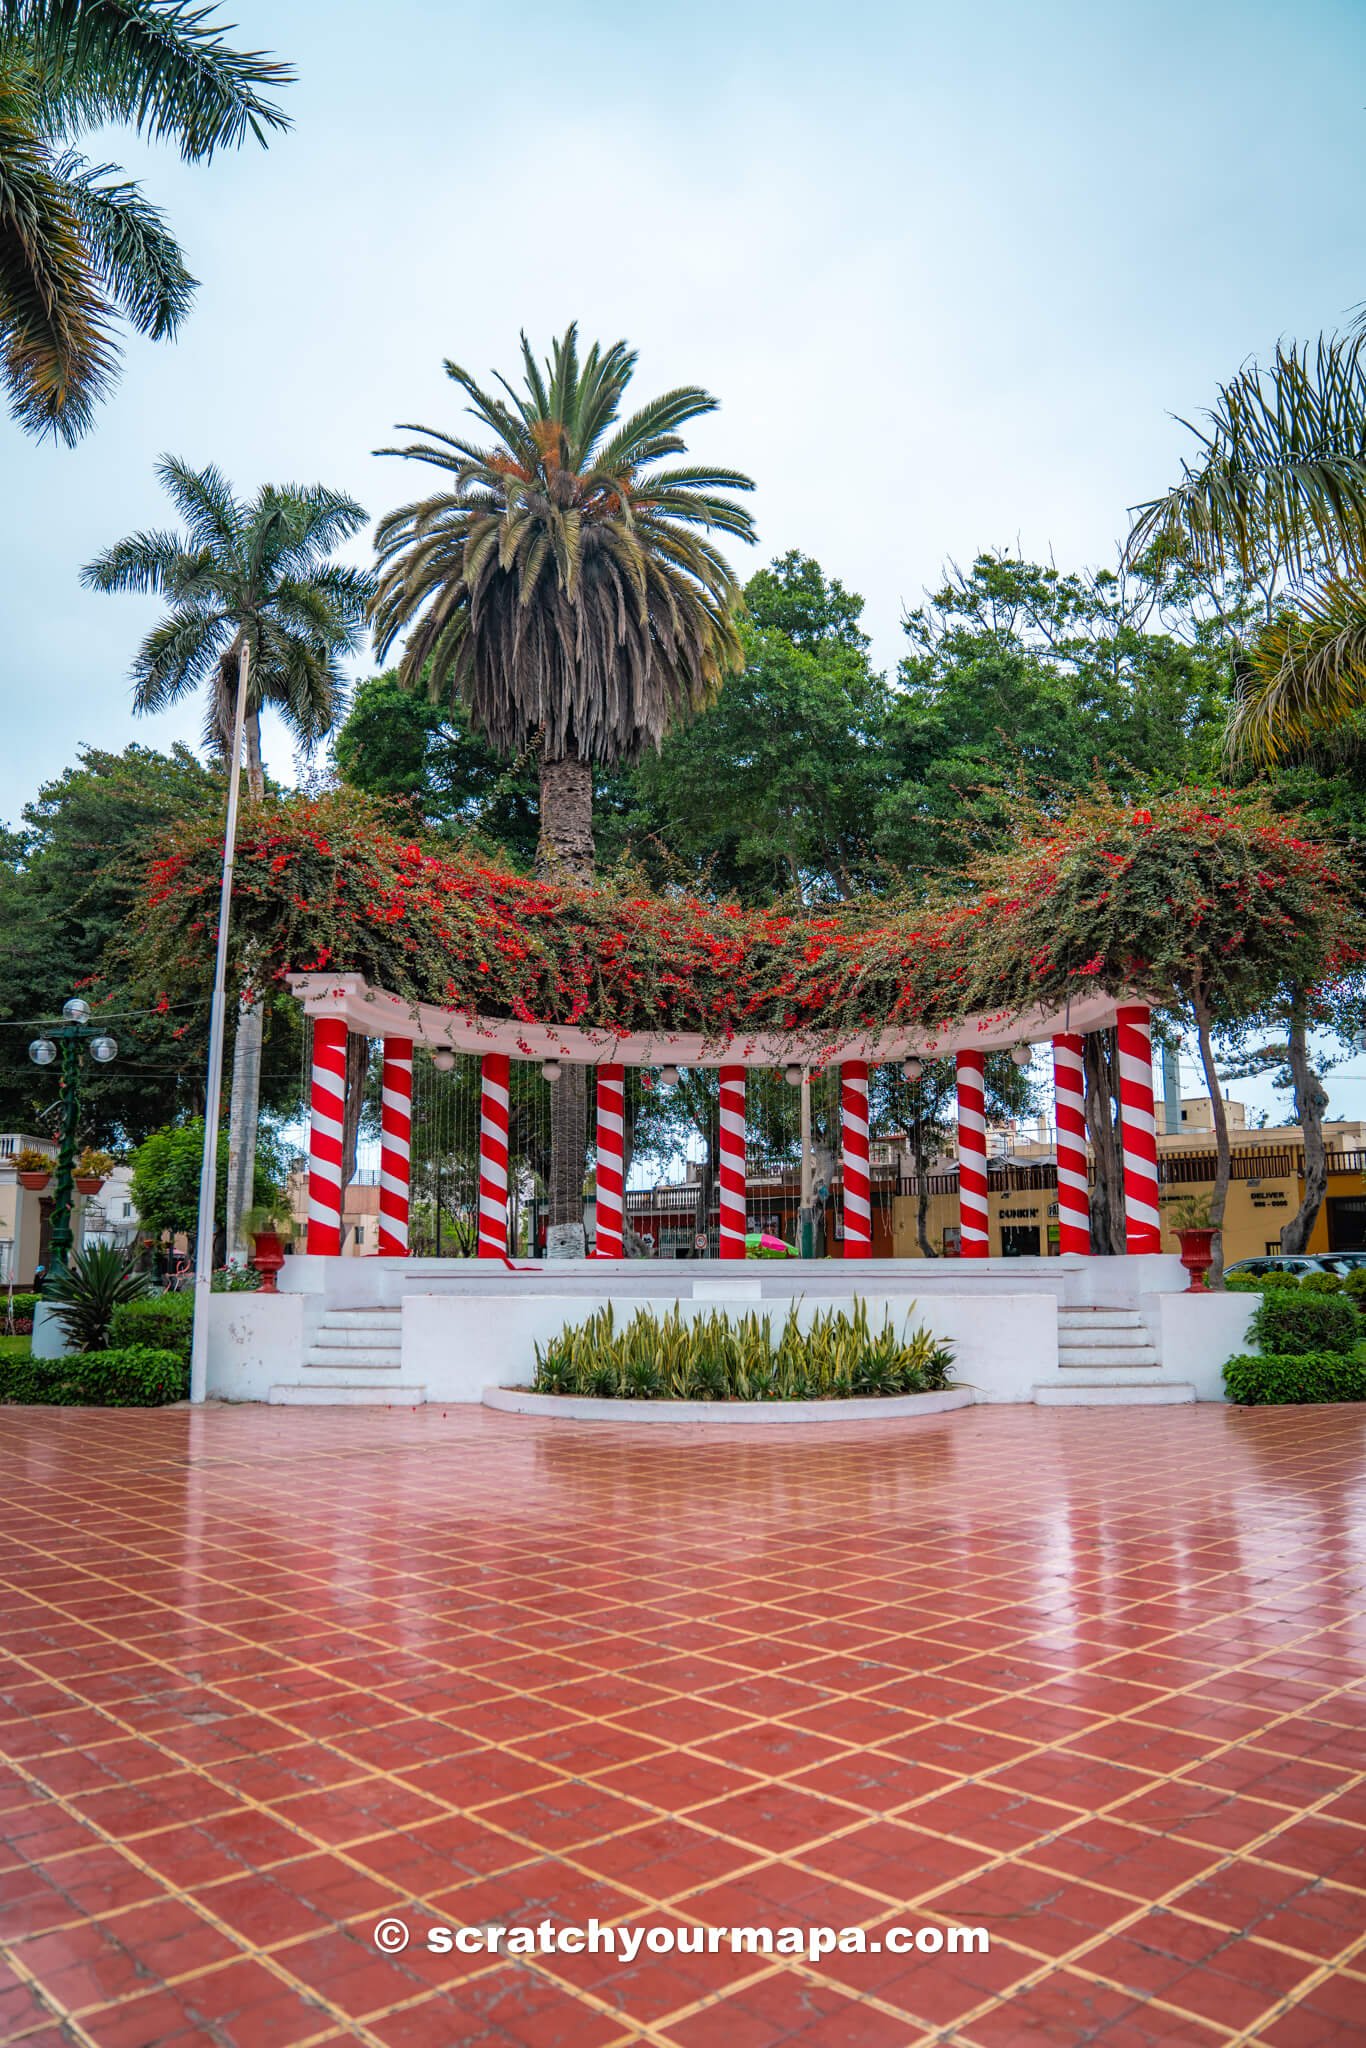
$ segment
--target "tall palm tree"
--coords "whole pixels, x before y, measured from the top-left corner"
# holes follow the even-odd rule
[[[174,139],[186,161],[206,161],[216,152],[289,125],[263,92],[291,79],[291,70],[260,53],[231,50],[208,19],[209,9],[183,0],[0,0],[0,368],[13,416],[25,430],[76,442],[117,373],[118,351],[113,332],[117,315],[154,340],[175,335],[196,287],[162,214],[111,164],[90,162],[70,143],[96,126],[123,125],[150,139]]]
[[[400,675],[405,684],[466,705],[475,726],[505,755],[537,752],[540,787],[539,868],[582,882],[594,874],[593,767],[633,761],[678,721],[704,706],[743,659],[734,620],[740,589],[712,534],[754,540],[753,518],[726,493],[753,489],[745,475],[711,465],[673,465],[687,449],[679,429],[715,409],[716,400],[696,386],[669,391],[623,421],[620,410],[638,358],[624,342],[581,352],[572,324],[542,366],[522,335],[522,390],[500,377],[492,394],[452,361],[444,365],[489,441],[404,424],[424,440],[381,452],[431,464],[449,479],[436,493],[392,512],[376,529],[380,577],[373,615],[380,657],[406,632]],[[586,1088],[584,1070],[566,1066],[553,1095],[552,1227],[581,1224]]]
[[[332,560],[335,550],[362,527],[367,514],[349,498],[320,486],[265,486],[251,499],[239,500],[214,465],[198,470],[165,456],[156,472],[187,528],[183,535],[156,531],[133,534],[94,560],[81,572],[85,587],[106,592],[156,593],[169,599],[169,610],[144,640],[132,664],[134,708],[146,714],[162,710],[203,685],[207,691],[205,740],[226,754],[230,748],[239,660],[246,648],[250,678],[244,739],[247,782],[253,799],[265,795],[259,712],[266,703],[278,711],[299,743],[310,749],[331,730],[345,705],[342,659],[360,640],[372,591],[371,575]],[[250,990],[239,1006],[231,1085],[227,1241],[231,1256],[240,1244],[240,1218],[252,1201],[263,1010]]]

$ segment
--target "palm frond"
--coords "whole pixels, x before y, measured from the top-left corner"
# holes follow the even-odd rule
[[[23,76],[0,67],[0,366],[12,416],[31,434],[50,433],[72,446],[90,426],[95,406],[112,386],[118,358],[111,334],[112,311],[86,246],[72,186],[56,170],[36,127],[36,108]]]
[[[130,535],[81,568],[80,579],[85,588],[101,592],[131,592],[140,594],[176,590],[185,582],[194,557],[185,551],[179,538],[171,533],[153,531]]]
[[[155,626],[143,640],[132,665],[134,709],[140,713],[160,712],[199,685],[216,665],[231,631],[229,622],[221,615],[207,614],[195,607],[177,607]]]
[[[65,181],[74,218],[113,299],[137,330],[155,340],[173,336],[190,306],[197,283],[187,269],[180,248],[166,226],[164,215],[145,199],[136,183],[124,180],[110,183],[116,167],[109,165],[90,166],[72,152],[58,159],[55,172]]]
[[[27,49],[34,64],[49,76],[59,104],[82,124],[126,121],[151,140],[176,140],[186,160],[207,161],[220,148],[237,147],[250,136],[264,145],[270,132],[286,130],[290,121],[266,94],[293,82],[293,69],[258,51],[236,51],[225,43],[210,6],[190,4],[190,0],[0,0],[0,33]]]
[[[155,467],[156,477],[185,521],[196,546],[205,547],[219,554],[240,552],[245,516],[222,472],[212,463],[197,471],[181,459],[167,455],[159,458]]]
[[[1280,347],[1268,367],[1252,364],[1221,389],[1204,427],[1190,426],[1202,452],[1196,462],[1184,464],[1181,484],[1164,496],[1135,508],[1126,554],[1134,561],[1154,551],[1162,559],[1187,561],[1205,572],[1222,574],[1232,566],[1248,576],[1277,563],[1299,578],[1327,564],[1366,565],[1366,335],[1322,338],[1316,347]]]
[[[1366,705],[1366,587],[1358,580],[1333,578],[1271,624],[1247,652],[1246,667],[1228,737],[1228,750],[1234,758],[1273,764],[1295,749],[1309,745]]]

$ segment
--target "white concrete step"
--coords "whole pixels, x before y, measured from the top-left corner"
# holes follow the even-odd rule
[[[353,1350],[357,1352],[396,1352],[404,1336],[396,1322],[379,1329],[352,1329],[349,1323],[329,1323],[325,1321],[318,1324],[313,1343],[323,1343],[334,1350]]]
[[[1150,1342],[1146,1325],[1136,1318],[1131,1324],[1107,1324],[1096,1327],[1068,1325],[1059,1325],[1059,1344],[1071,1347],[1102,1348]]]
[[[426,1400],[425,1386],[382,1386],[317,1380],[304,1384],[276,1384],[270,1389],[269,1400],[272,1405],[369,1405],[410,1407],[424,1404]]]
[[[1184,1405],[1196,1402],[1196,1390],[1192,1383],[1166,1380],[1156,1373],[1106,1374],[1102,1377],[1072,1375],[1064,1382],[1039,1383],[1034,1386],[1032,1397],[1035,1404],[1043,1406]]]
[[[309,1349],[304,1361],[306,1368],[345,1372],[356,1371],[367,1374],[375,1372],[398,1372],[401,1368],[401,1355],[396,1347],[392,1352],[378,1353],[363,1352],[354,1348],[337,1348],[314,1346]]]
[[[1060,1347],[1058,1365],[1070,1374],[1078,1372],[1107,1372],[1129,1368],[1159,1369],[1159,1360],[1152,1345],[1131,1345],[1105,1348],[1081,1347],[1070,1349]]]
[[[1136,1327],[1142,1320],[1134,1310],[1122,1308],[1061,1307],[1058,1316],[1060,1330],[1070,1328],[1100,1329],[1110,1327]]]
[[[375,1332],[397,1332],[401,1325],[401,1313],[396,1309],[390,1310],[382,1309],[360,1310],[329,1310],[321,1317],[321,1327],[340,1330]]]

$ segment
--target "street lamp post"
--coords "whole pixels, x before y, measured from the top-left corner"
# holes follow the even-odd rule
[[[117,1057],[117,1043],[102,1024],[91,1022],[89,1005],[83,998],[73,997],[64,1005],[62,1022],[51,1026],[29,1045],[29,1058],[42,1069],[61,1062],[60,1099],[61,1123],[44,1292],[48,1291],[51,1277],[69,1262],[74,1240],[72,1221],[75,1164],[82,1091],[82,1055],[85,1050],[102,1066]]]

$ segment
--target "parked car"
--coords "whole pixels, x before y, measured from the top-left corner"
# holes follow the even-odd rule
[[[1225,1268],[1225,1275],[1246,1274],[1256,1278],[1277,1271],[1301,1275],[1339,1269],[1330,1257],[1307,1255],[1271,1255],[1243,1259]]]

